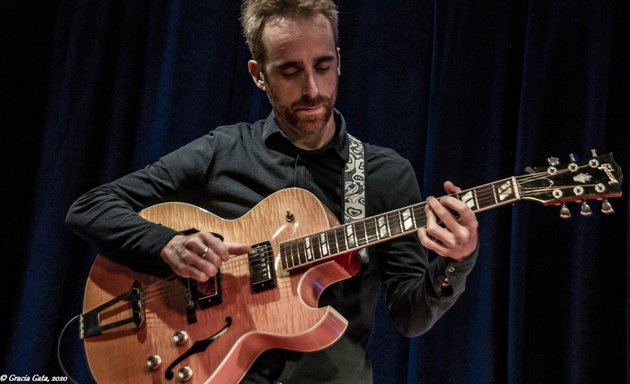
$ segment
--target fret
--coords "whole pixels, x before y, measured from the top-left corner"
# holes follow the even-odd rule
[[[423,203],[413,206],[412,208],[411,223],[411,227],[408,229],[413,229],[422,227],[422,226],[426,225],[426,216],[424,210],[424,205],[427,203]]]
[[[304,242],[306,241],[303,239],[298,239],[296,240],[295,251],[295,256],[297,259],[297,263],[294,265],[298,266],[303,264],[307,262],[305,256],[304,251],[306,248]]]
[[[286,263],[290,266],[288,267],[293,267],[297,265],[295,258],[295,252],[296,242],[297,241],[293,240],[286,243],[286,250],[285,248],[286,255],[288,262]]]
[[[345,230],[346,236],[345,235],[346,243],[348,248],[346,249],[354,248],[356,245],[356,238],[354,232],[354,226],[351,224],[345,226]]]
[[[351,224],[354,228],[354,232],[357,246],[363,246],[369,243],[369,240],[367,235],[367,231],[366,222],[363,220],[359,220],[361,221],[354,222]]]
[[[317,259],[321,258],[321,246],[319,242],[319,238],[316,236],[312,236],[314,237],[310,237],[311,248],[312,252],[313,260],[317,260]]]
[[[335,229],[327,231],[327,234],[329,247],[331,254],[336,254],[340,252],[339,245],[339,240],[337,235],[337,231],[338,230]]]
[[[490,186],[479,188],[479,191],[477,193],[477,198],[479,209],[483,209],[492,206],[496,204],[496,200],[494,198],[495,196],[494,189],[491,184]]]
[[[459,199],[460,200],[465,203],[468,207],[474,210],[478,209],[478,202],[477,195],[475,190],[467,190],[469,191],[465,191],[461,192]],[[459,196],[460,194],[456,194]]]
[[[320,249],[321,257],[324,257],[330,255],[329,251],[328,244],[326,236],[326,232],[322,232],[319,236]]]
[[[297,264],[296,261],[296,253],[297,241],[291,241],[283,244],[284,246],[283,248],[281,244],[281,252],[283,252],[283,259],[286,263],[288,269],[299,264],[299,259]]]
[[[484,202],[481,206],[481,208],[484,208],[491,207],[497,204],[496,195],[496,193],[493,185],[490,185],[483,188],[485,192],[482,199],[480,200]]]
[[[312,238],[314,254],[314,258],[316,259],[320,259],[324,257],[324,255],[323,251],[324,245],[321,241],[321,236],[317,235]]]
[[[491,185],[491,189],[493,194],[494,202],[496,204],[498,204],[498,198],[496,192],[496,188],[495,190],[494,185]]]
[[[493,184],[499,186],[495,188],[498,195],[497,205],[500,202],[504,202],[512,200],[515,196],[512,182],[508,178],[499,184]]]
[[[363,225],[365,229],[364,238],[364,243],[358,245],[364,245],[369,244],[377,240],[376,235],[374,232],[374,222],[373,224],[374,218],[370,218],[365,220]]]
[[[402,227],[402,231],[406,231],[410,230],[414,228],[413,221],[413,209],[410,207],[404,209],[400,211]]]
[[[400,234],[403,232],[400,217],[401,211],[399,210],[392,213],[390,213],[386,214],[389,228],[390,228],[390,235],[392,236]]]
[[[336,238],[337,236],[338,251],[341,252],[348,250],[349,248],[347,240],[345,233],[345,227],[339,227],[335,230]]]
[[[289,268],[287,256],[285,250],[286,252],[287,245],[284,243],[282,243],[279,245],[281,258],[282,268],[285,269]]]
[[[385,216],[378,216],[376,220],[377,226],[377,231],[376,231],[378,239],[381,239],[389,237],[389,228],[387,227],[387,223],[385,219]]]
[[[308,236],[304,239],[305,249],[306,262],[310,262],[314,260],[314,258],[311,245],[311,240]]]

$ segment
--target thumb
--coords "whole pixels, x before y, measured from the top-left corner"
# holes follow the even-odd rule
[[[445,190],[448,194],[452,194],[456,193],[461,192],[461,188],[460,188],[452,183],[451,181],[448,181],[444,182],[443,186]]]

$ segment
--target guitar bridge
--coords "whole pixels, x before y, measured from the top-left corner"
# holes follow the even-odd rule
[[[253,292],[259,292],[276,287],[276,278],[271,243],[267,241],[252,246],[252,250],[249,256],[249,263],[251,288]]]
[[[130,290],[115,298],[81,315],[79,321],[81,339],[101,334],[114,329],[129,327],[139,329],[142,325],[144,321],[144,310],[142,304],[142,291],[139,282],[135,280]],[[112,322],[106,323],[107,319]]]

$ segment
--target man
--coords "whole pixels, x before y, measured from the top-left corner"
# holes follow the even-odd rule
[[[150,205],[165,201],[183,201],[200,206],[224,218],[238,218],[271,193],[287,187],[300,187],[309,190],[342,221],[343,173],[349,154],[345,119],[334,107],[341,67],[340,52],[337,46],[337,10],[331,0],[250,0],[243,3],[241,20],[252,58],[248,63],[248,70],[256,85],[267,94],[273,110],[268,118],[251,124],[245,123],[219,128],[166,156],[153,165],[91,191],[75,202],[68,214],[68,224],[110,257],[133,266],[158,271],[168,267],[179,276],[204,281],[213,276],[230,256],[249,252],[249,245],[225,242],[208,232],[185,234],[143,220],[135,213]],[[467,205],[455,198],[447,196],[439,199],[429,198],[426,205],[427,224],[419,233],[369,247],[360,272],[353,278],[328,287],[320,299],[320,305],[331,305],[351,322],[345,334],[329,348],[307,354],[277,350],[268,351],[259,358],[245,378],[246,382],[320,383],[367,383],[373,381],[366,350],[379,290],[383,285],[392,320],[403,334],[413,336],[423,333],[451,306],[463,291],[466,277],[473,267],[477,248],[477,220]],[[365,143],[366,215],[371,216],[419,202],[420,192],[411,165],[391,150]],[[429,263],[426,249],[435,251],[439,256]],[[448,194],[459,191],[451,182],[445,182]]]

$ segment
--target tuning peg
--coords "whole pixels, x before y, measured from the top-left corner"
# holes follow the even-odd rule
[[[554,166],[554,167],[560,164],[560,162],[558,158],[556,157],[549,157],[547,160],[547,161],[550,166]]]
[[[590,207],[585,200],[581,205],[580,214],[583,216],[590,216],[592,215],[592,211]]]
[[[569,158],[571,162],[577,162],[578,160],[577,156],[575,154],[571,153],[570,155],[569,153]]]
[[[560,217],[563,219],[569,219],[572,217],[570,209],[567,207],[565,203],[563,203],[560,210]]]
[[[612,206],[608,200],[606,199],[604,199],[602,203],[601,212],[605,214],[612,214],[615,212]]]
[[[593,158],[597,158],[598,157],[597,150],[595,149],[591,149],[591,154]]]
[[[534,174],[535,172],[535,170],[530,166],[528,166],[524,169],[525,173],[530,174]]]

